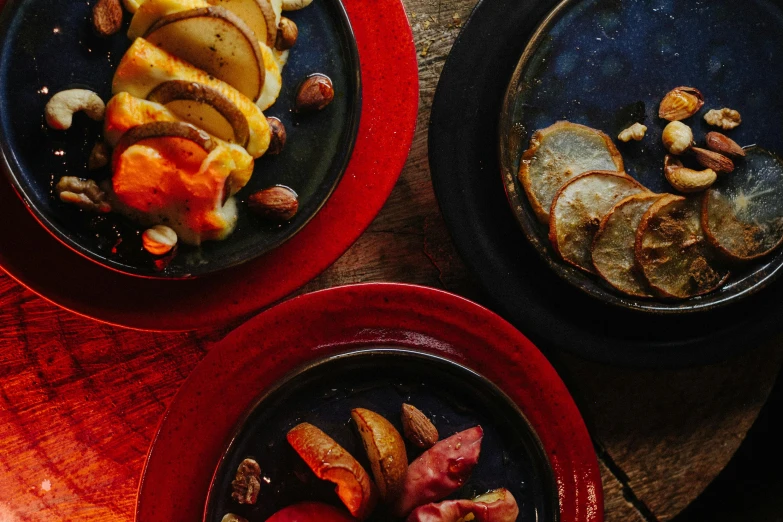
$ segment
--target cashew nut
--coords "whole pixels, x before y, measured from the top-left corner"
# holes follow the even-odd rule
[[[639,123],[634,123],[634,124],[621,132],[618,137],[619,140],[626,143],[632,140],[641,141],[644,137],[647,131],[647,127]]]
[[[675,189],[683,193],[691,193],[703,191],[710,187],[717,180],[717,175],[715,171],[711,169],[707,169],[702,171],[697,171],[684,167],[682,162],[670,155],[666,155],[664,170],[666,178]]]
[[[47,104],[45,110],[45,116],[47,124],[51,127],[58,130],[65,130],[70,128],[72,124],[73,116],[76,112],[83,111],[92,119],[98,121],[103,120],[105,109],[105,104],[95,92],[83,89],[72,89],[59,92],[52,97]]]
[[[282,11],[289,11],[298,10],[306,7],[310,5],[313,0],[283,0],[282,5]]]

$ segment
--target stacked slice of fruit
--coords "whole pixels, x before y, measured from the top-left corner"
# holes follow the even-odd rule
[[[559,122],[535,133],[520,165],[519,177],[535,215],[549,230],[549,238],[556,254],[568,263],[586,272],[599,275],[615,289],[634,297],[683,299],[705,294],[720,288],[728,278],[730,265],[768,254],[783,242],[783,161],[758,147],[743,151],[745,158],[732,174],[723,177],[702,195],[653,194],[626,173],[621,156],[610,138],[600,131],[568,122]]]
[[[114,96],[107,105],[105,117],[105,140],[114,147],[112,184],[107,191],[113,208],[145,226],[165,224],[173,229],[184,243],[197,245],[206,240],[223,239],[233,231],[237,218],[237,209],[233,197],[251,178],[255,159],[267,153],[272,137],[269,122],[262,112],[276,101],[282,86],[281,72],[296,35],[295,25],[283,38],[281,27],[290,28],[293,22],[282,17],[283,0],[147,0],[129,3],[135,12],[127,35],[133,42],[116,70],[112,85]]]

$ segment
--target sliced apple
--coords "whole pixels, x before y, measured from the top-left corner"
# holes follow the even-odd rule
[[[405,443],[400,434],[392,424],[382,416],[370,410],[362,408],[352,409],[351,415],[356,425],[362,440],[370,462],[373,475],[382,499],[388,501],[397,497],[401,491],[408,465]]]
[[[361,520],[367,518],[374,508],[377,502],[378,493],[366,471],[356,459],[335,441],[314,425],[307,423],[302,423],[290,430],[287,435],[288,442],[311,469],[319,479],[335,482],[337,494],[353,516]]]
[[[456,500],[450,500],[435,504],[428,504],[415,509],[405,522],[446,522],[463,521],[486,522],[516,522],[519,512],[518,505],[512,494],[506,489],[497,489],[469,500],[462,499]]]
[[[130,40],[134,40],[139,37],[143,37],[150,27],[162,17],[175,13],[209,6],[206,0],[144,0],[133,14],[127,35]]]
[[[303,502],[287,507],[277,512],[265,522],[356,522],[356,519],[352,517],[347,513],[330,505],[318,502]]]
[[[261,94],[266,76],[263,57],[254,33],[238,16],[221,7],[212,6],[173,13],[158,19],[148,30],[144,36],[149,42],[188,62],[234,87],[240,92],[252,100],[257,100]]]
[[[226,83],[212,77],[206,73],[139,37],[133,43],[120,62],[113,80],[113,90],[115,94],[126,92],[137,98],[146,99],[157,86],[168,81],[177,80],[199,83],[215,89],[234,104],[242,113],[248,121],[250,133],[247,148],[248,153],[256,159],[265,153],[269,146],[271,133],[268,122],[261,109],[251,100]]]
[[[269,46],[273,46],[277,37],[278,20],[271,0],[207,0],[211,5],[224,7],[235,14],[243,20],[254,33],[259,41],[264,42]]]
[[[202,128],[211,134],[226,141],[237,143],[242,146],[246,146],[249,139],[249,124],[245,116],[234,103],[216,89],[199,83],[178,80],[162,83],[149,94],[148,99],[167,106],[170,110],[182,119]]]

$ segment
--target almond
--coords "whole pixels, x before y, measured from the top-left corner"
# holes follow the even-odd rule
[[[122,6],[120,0],[98,0],[94,6],[92,12],[94,28],[98,35],[105,37],[110,36],[116,33],[122,28],[123,14]]]
[[[683,86],[674,89],[667,94],[663,99],[659,108],[659,117],[671,121],[678,121],[686,119],[697,113],[704,106],[704,101],[702,93],[698,89]]]
[[[276,186],[257,192],[249,196],[248,201],[248,205],[251,211],[260,216],[275,221],[287,221],[293,218],[298,211],[298,196],[292,189],[282,186]]]
[[[439,435],[436,428],[426,415],[417,408],[409,404],[403,404],[402,409],[402,417],[403,431],[405,436],[411,443],[420,448],[427,449],[433,446],[439,439]]]
[[[706,142],[707,148],[715,152],[734,158],[745,157],[746,154],[742,147],[733,140],[723,134],[714,131],[708,133],[706,136]]]
[[[717,173],[731,173],[734,169],[734,162],[729,158],[716,152],[696,147],[692,147],[691,152],[694,156],[697,162],[706,168],[714,170]]]

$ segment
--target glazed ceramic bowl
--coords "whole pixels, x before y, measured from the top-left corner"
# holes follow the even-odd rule
[[[52,190],[60,176],[69,175],[101,179],[110,176],[108,169],[88,174],[85,164],[102,125],[78,114],[70,131],[53,131],[43,121],[44,105],[58,91],[79,86],[96,91],[105,101],[111,97],[111,82],[115,68],[130,44],[123,31],[107,39],[98,38],[91,30],[91,3],[62,0],[10,0],[2,13],[0,29],[3,39],[0,51],[0,163],[12,185],[41,225],[72,250],[106,267],[132,275],[159,278],[189,278],[213,273],[266,254],[298,233],[323,206],[339,182],[352,153],[360,119],[361,87],[358,52],[349,21],[340,0],[321,0],[306,9],[286,14],[299,26],[299,38],[283,71],[283,89],[276,104],[264,114],[282,119],[289,137],[282,155],[258,158],[253,179],[238,195],[239,217],[237,230],[225,241],[206,242],[201,248],[182,246],[172,261],[163,266],[141,249],[140,227],[116,215],[92,216],[60,202]],[[288,223],[273,226],[250,214],[243,202],[253,192],[278,184],[292,187],[300,197],[300,212]],[[334,81],[336,100],[325,110],[309,116],[296,116],[292,111],[296,89],[305,76],[317,72],[326,74]]]
[[[332,483],[317,480],[286,440],[285,434],[298,423],[308,422],[320,428],[358,459],[366,470],[370,470],[365,451],[350,418],[351,408],[367,408],[384,416],[402,433],[400,414],[402,403],[411,403],[427,413],[439,430],[442,439],[479,424],[484,430],[480,460],[464,486],[450,498],[470,498],[490,490],[505,487],[514,495],[520,509],[519,521],[554,521],[559,519],[557,490],[546,454],[534,430],[516,404],[489,380],[466,367],[442,357],[406,349],[384,347],[357,350],[328,357],[299,368],[264,393],[240,423],[214,475],[204,517],[204,522],[220,522],[225,514],[232,513],[251,521],[265,520],[278,510],[301,501],[319,501],[341,506]],[[263,481],[256,506],[240,505],[231,499],[231,484],[240,461],[253,457],[262,467]],[[380,505],[369,521],[391,520]],[[422,451],[408,444],[410,460]]]

